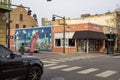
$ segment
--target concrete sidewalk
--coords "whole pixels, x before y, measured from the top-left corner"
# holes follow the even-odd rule
[[[120,53],[116,53],[112,54],[108,54],[108,55],[113,56],[120,56]]]
[[[45,51],[41,51],[37,53],[33,53],[36,54],[53,54],[51,55],[57,54],[66,55],[79,56],[120,56],[120,53],[109,54],[99,53],[95,52],[97,53],[78,53],[80,52],[72,53],[67,53],[55,52]],[[17,52],[19,51],[14,51],[15,53],[20,54],[22,53]],[[24,54],[28,55],[30,54],[26,53]]]
[[[54,52],[42,51],[40,51],[39,54],[45,54],[43,53],[54,54],[59,54],[66,55],[79,56],[104,56],[104,54],[102,53],[78,53],[80,52],[72,53],[66,53]]]
[[[49,53],[56,54],[61,54],[66,55],[70,55],[75,56],[73,55],[78,56],[120,56],[120,53],[109,54],[99,53],[100,52],[96,53],[98,52],[94,53],[78,53],[80,52],[72,53],[66,53],[54,52],[42,51],[38,52],[41,53],[47,53],[51,54]]]

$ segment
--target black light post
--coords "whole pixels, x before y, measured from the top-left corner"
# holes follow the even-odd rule
[[[16,39],[17,35],[17,32],[15,30],[15,51],[16,49],[16,41],[17,37]]]
[[[10,16],[10,12],[8,12],[8,21],[7,26],[8,32],[7,36],[8,48],[10,48],[10,36],[11,38],[10,33],[10,21],[11,23]]]
[[[52,19],[52,21],[55,21],[55,18],[58,17],[63,19],[63,28],[64,26],[63,35],[63,53],[65,53],[65,24],[66,26],[65,21],[65,16],[63,17],[56,15],[53,14]]]
[[[109,28],[110,36],[110,53],[113,53],[111,52],[112,50],[112,46],[111,42],[113,41],[112,36],[113,28],[111,27]]]

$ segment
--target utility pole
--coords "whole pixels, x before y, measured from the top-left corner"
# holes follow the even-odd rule
[[[55,18],[58,17],[63,19],[63,28],[64,26],[63,33],[63,53],[65,53],[65,44],[66,46],[65,39],[66,41],[65,37],[66,39],[65,34],[65,27],[66,23],[65,20],[65,16],[63,17],[56,15],[53,14],[52,19],[52,21],[55,21]]]
[[[8,48],[10,48],[10,37],[11,39],[10,32],[10,21],[11,23],[10,16],[10,12],[8,12],[8,20],[7,27],[8,31],[7,38],[8,42],[7,40],[8,44]]]

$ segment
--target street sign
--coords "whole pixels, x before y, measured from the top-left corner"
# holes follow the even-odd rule
[[[7,35],[8,40],[9,39],[13,39],[13,36]]]
[[[108,39],[108,41],[113,41],[113,39]]]

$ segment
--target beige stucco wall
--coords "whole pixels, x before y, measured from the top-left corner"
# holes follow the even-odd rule
[[[103,14],[95,15],[87,17],[83,17],[74,19],[72,19],[68,20],[70,19],[66,20],[67,25],[68,24],[72,24],[85,23],[89,23],[87,22],[91,23],[95,23],[95,24],[107,26],[116,27],[116,13],[110,13],[106,14]]]
[[[114,33],[117,33],[117,13],[115,12],[111,12],[113,13],[109,13],[101,14],[93,15],[86,17],[75,18],[69,19],[71,18],[66,18],[66,24],[73,24],[88,23],[92,23],[100,25],[105,26],[104,31],[104,33],[108,33],[109,31],[109,27],[113,27],[114,29]],[[61,19],[57,19],[54,21],[54,25],[63,24],[63,20]],[[45,20],[41,23],[45,23],[44,24],[52,21]]]
[[[86,22],[98,24],[99,25],[103,25],[104,27],[104,33],[109,33],[109,27],[113,27],[114,34],[115,33],[117,33],[117,27],[116,22],[117,24],[116,19],[117,14],[115,13],[107,13],[109,14],[104,14],[98,15],[94,16],[96,15],[93,16],[80,18],[79,19],[75,19],[67,20],[66,23],[71,24],[84,23],[88,23]]]

